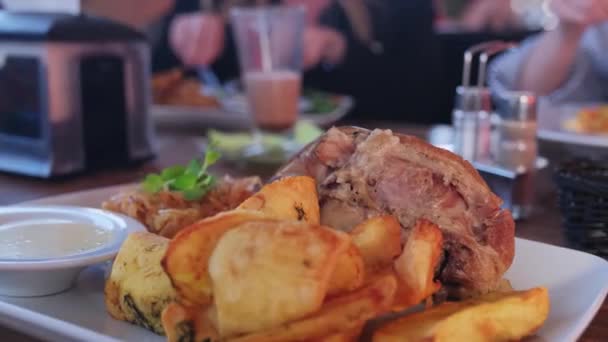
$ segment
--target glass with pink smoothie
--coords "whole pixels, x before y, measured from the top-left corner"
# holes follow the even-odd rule
[[[285,135],[287,143],[294,126],[298,119],[301,88],[302,38],[305,22],[305,9],[300,6],[266,6],[250,8],[236,7],[231,10],[231,22],[237,47],[241,72],[241,79],[245,87],[249,109],[258,137],[265,132]],[[261,139],[257,139],[256,146],[252,146],[251,151],[262,154],[267,152],[261,144]],[[286,143],[284,147],[286,153],[293,148],[293,144]]]

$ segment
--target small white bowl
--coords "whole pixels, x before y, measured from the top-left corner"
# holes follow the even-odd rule
[[[44,221],[44,220],[86,224],[110,232],[108,241],[99,246],[64,256],[48,258],[19,259],[13,258],[0,258],[0,295],[4,296],[25,297],[49,295],[63,291],[71,287],[81,270],[88,266],[112,259],[118,252],[122,243],[130,232],[145,231],[145,227],[134,219],[99,209],[71,206],[11,206],[0,208],[0,230],[4,225],[17,223],[28,220]]]

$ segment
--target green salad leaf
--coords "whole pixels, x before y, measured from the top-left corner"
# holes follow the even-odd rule
[[[153,193],[160,191],[163,187],[164,186],[164,182],[161,176],[156,174],[148,174],[145,178],[141,185],[144,190],[144,191],[148,192]]]
[[[337,109],[338,105],[337,101],[334,99],[334,95],[329,94],[325,92],[317,90],[305,90],[304,93],[305,98],[309,100],[311,107],[307,111],[307,113],[314,114],[324,114],[329,113]]]
[[[221,158],[221,154],[211,147],[208,147],[203,160],[195,159],[191,160],[186,166],[180,165],[172,166],[164,169],[158,174],[148,174],[141,183],[141,189],[149,193],[156,193],[160,191],[173,191],[180,192],[185,200],[195,201],[201,199],[212,189],[215,184],[215,177],[207,173],[208,168],[214,164]]]

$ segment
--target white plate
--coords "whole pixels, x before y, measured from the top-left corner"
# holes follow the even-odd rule
[[[581,252],[521,239],[516,240],[516,257],[507,277],[516,289],[524,289],[541,285],[548,286],[551,299],[551,312],[546,323],[531,341],[575,341],[583,332],[602,304],[608,290],[608,262],[600,258]],[[8,298],[0,297],[0,324],[46,339],[65,341],[69,340],[90,341],[161,341],[165,339],[140,327],[114,320],[106,313],[103,301],[104,264],[86,269],[81,275],[75,287],[69,291],[57,295],[37,298]],[[125,186],[117,186],[48,198],[26,203],[31,204],[69,205],[74,204],[90,206],[98,205],[101,201]]]
[[[594,135],[582,134],[568,131],[558,130],[542,129],[538,129],[537,136],[542,139],[552,141],[575,145],[608,148],[608,136],[604,135]]]
[[[153,105],[151,109],[152,116],[157,123],[163,125],[179,125],[226,128],[237,129],[246,129],[251,127],[251,121],[249,115],[242,112],[225,110],[221,108],[208,108],[185,106]],[[305,113],[300,115],[301,119],[311,122],[318,126],[327,127],[334,123],[346,115],[353,106],[353,99],[348,96],[342,96],[337,108],[332,112],[320,114],[313,114]]]

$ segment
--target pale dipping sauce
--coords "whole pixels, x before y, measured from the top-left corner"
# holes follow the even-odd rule
[[[0,259],[37,259],[56,258],[68,256],[99,248],[110,241],[112,232],[94,225],[86,223],[79,223],[63,220],[25,220],[3,224],[0,224]]]

